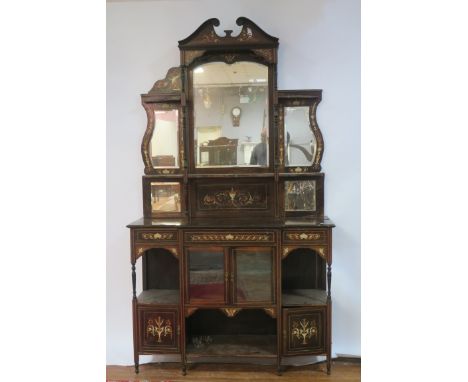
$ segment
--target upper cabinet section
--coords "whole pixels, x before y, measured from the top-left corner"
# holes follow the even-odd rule
[[[269,147],[268,136],[269,126],[268,67],[259,63],[244,61],[240,61],[232,64],[227,64],[223,62],[212,62],[193,67],[193,110],[194,132],[194,160],[197,168],[236,167],[269,167]]]
[[[321,90],[297,90],[277,91],[278,38],[271,36],[246,17],[240,17],[235,22],[242,28],[234,36],[232,29],[220,33],[214,28],[220,25],[219,19],[208,19],[188,37],[179,41],[180,57],[180,66],[169,69],[164,79],[156,81],[150,91],[142,96],[142,103],[147,113],[148,124],[141,146],[146,175],[162,175],[180,177],[198,177],[203,175],[224,176],[235,174],[270,177],[274,175],[287,176],[289,172],[294,174],[320,172],[324,147],[321,133],[316,120],[316,111],[321,98]]]

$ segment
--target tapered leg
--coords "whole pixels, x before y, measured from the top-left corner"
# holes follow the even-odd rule
[[[282,375],[282,371],[283,371],[281,367],[281,365],[277,365],[277,375],[280,376]]]
[[[138,374],[139,372],[139,357],[137,354],[135,357],[135,373]]]

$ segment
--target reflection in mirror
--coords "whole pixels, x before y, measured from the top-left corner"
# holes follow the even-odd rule
[[[176,182],[151,182],[151,200],[152,212],[181,212],[180,193],[180,183]]]
[[[316,211],[316,184],[315,180],[304,180],[302,181],[285,181],[285,211]]]
[[[195,162],[197,167],[238,167],[255,166],[268,167],[268,161],[268,67],[257,63],[243,61],[230,64],[219,62],[207,63],[194,68],[193,73],[193,93]]]
[[[150,152],[153,168],[170,168],[179,167],[178,160],[178,111],[176,108],[171,110],[155,110],[155,125],[150,145]]]
[[[301,106],[297,107],[284,107],[285,150],[286,155],[285,162],[286,166],[311,166],[316,150],[316,140],[310,126],[309,112],[310,108],[307,106]]]

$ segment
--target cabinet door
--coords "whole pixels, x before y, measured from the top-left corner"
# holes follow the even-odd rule
[[[177,352],[179,349],[179,326],[178,313],[177,309],[140,308],[138,311],[139,323],[140,350],[145,352],[169,352]]]
[[[257,304],[262,303],[269,304],[274,303],[274,251],[272,248],[253,247],[233,249],[232,261],[233,265],[233,275],[231,273],[233,302],[237,304],[249,304],[253,303]]]
[[[226,284],[228,277],[226,266],[225,251],[222,247],[210,247],[206,248],[187,248],[187,269],[188,273],[187,278],[187,294],[189,303],[213,304],[226,302]]]
[[[322,354],[326,352],[325,344],[326,326],[326,307],[319,307],[315,308],[303,308],[283,309],[283,355],[310,354]]]

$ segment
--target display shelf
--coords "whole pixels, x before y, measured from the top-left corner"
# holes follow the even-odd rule
[[[188,343],[186,350],[188,356],[198,357],[199,356],[232,356],[241,357],[245,356],[252,357],[275,357],[277,354],[277,339],[276,335],[213,335],[211,336],[195,336],[191,339],[192,341],[196,338],[208,337],[210,342],[208,343],[204,342],[200,345],[196,346],[192,343]]]
[[[165,305],[175,305],[179,304],[179,290],[173,289],[150,289],[142,292],[138,295],[137,300],[139,304]]]
[[[327,293],[325,290],[315,289],[292,289],[288,290],[284,290],[282,294],[282,306],[296,306],[319,305],[325,305],[327,302]]]

